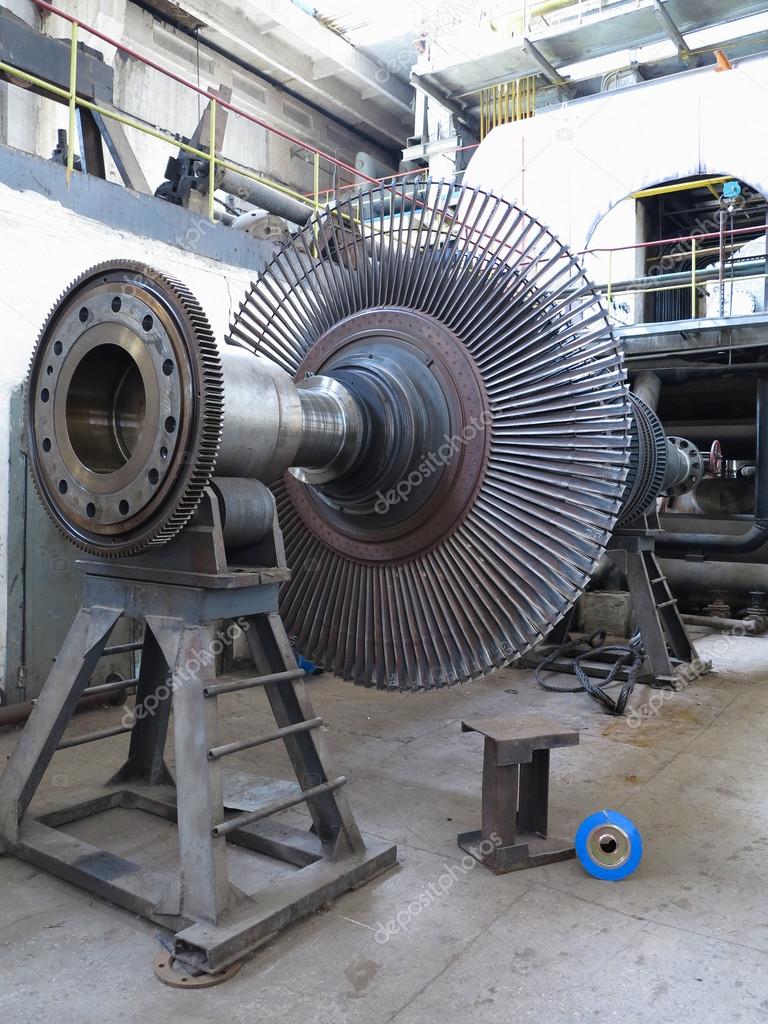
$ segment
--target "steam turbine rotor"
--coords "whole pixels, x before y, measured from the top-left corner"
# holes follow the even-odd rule
[[[583,591],[621,514],[640,515],[662,491],[691,487],[701,468],[699,454],[683,440],[669,442],[652,410],[629,397],[622,358],[599,298],[573,255],[545,227],[518,207],[478,190],[404,183],[363,192],[324,211],[285,247],[247,293],[231,326],[229,343],[218,348],[202,309],[182,284],[137,263],[107,263],[86,272],[65,293],[42,328],[27,384],[27,444],[35,487],[53,520],[80,548],[101,557],[135,555],[167,543],[191,520],[209,484],[221,504],[226,543],[236,551],[249,546],[249,501],[254,524],[270,523],[272,500],[262,484],[271,484],[292,578],[282,592],[281,613],[301,652],[331,670],[360,684],[389,689],[429,689],[466,681],[508,663],[546,636]]]
[[[297,235],[249,291],[231,327],[230,340],[274,361],[298,383],[317,373],[344,382],[363,410],[366,454],[343,476],[326,485],[308,486],[290,474],[273,487],[293,578],[282,593],[281,613],[299,648],[322,665],[356,682],[388,689],[427,689],[461,682],[509,662],[543,638],[579,596],[605,547],[620,511],[629,458],[631,412],[622,358],[599,297],[566,247],[529,214],[491,194],[448,186],[400,183],[343,200]]]

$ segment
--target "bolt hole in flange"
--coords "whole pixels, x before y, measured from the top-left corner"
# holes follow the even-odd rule
[[[604,834],[599,839],[599,844],[602,851],[607,854],[615,853],[618,848],[618,843],[615,837],[608,834]]]

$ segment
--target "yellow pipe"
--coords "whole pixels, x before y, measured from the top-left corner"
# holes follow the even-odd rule
[[[36,76],[23,71],[5,62],[0,61],[0,71],[36,87],[70,103],[71,97],[75,95],[75,105],[89,110],[149,136],[157,139],[207,162],[211,162],[209,153],[194,147],[156,129],[152,128],[116,111],[76,96],[76,76],[75,89],[65,90]],[[214,158],[215,165],[243,175],[250,180],[267,185],[293,198],[306,202],[306,196],[277,182],[254,173],[243,167],[234,165],[220,158]],[[212,104],[212,121],[211,146],[215,146],[215,117]],[[341,214],[342,219],[350,220],[355,223],[359,223],[358,219],[345,214]],[[73,37],[76,36],[77,25],[73,24]],[[73,155],[74,151],[70,140],[69,151]]]
[[[648,198],[656,196],[690,190],[722,184],[728,181],[733,180],[732,177],[718,177],[692,182],[685,182],[662,186],[641,190],[631,194],[631,198],[637,199],[642,198]]]
[[[124,125],[178,148],[207,162],[209,158],[208,152],[194,147],[158,130],[136,121],[129,117],[111,109],[102,107],[85,99],[79,98],[78,105],[116,121]]]
[[[77,94],[78,23],[74,20],[71,24],[69,91],[68,99],[69,113],[69,124],[66,178],[68,188],[70,184],[74,168],[74,155],[76,124]]]
[[[320,206],[319,198],[320,184],[320,170],[319,153],[315,151],[314,156],[313,179],[314,177],[314,204],[316,211]]]
[[[695,319],[697,314],[697,296],[696,281],[697,259],[697,246],[696,239],[693,237],[691,250],[692,266],[691,297],[692,307],[692,319]]]
[[[57,96],[68,101],[70,97],[69,91],[53,85],[35,76],[22,71],[4,62],[0,62],[0,70],[18,79],[48,91]]]
[[[612,293],[615,295],[631,294],[635,293],[642,294],[671,290],[680,290],[681,286],[679,284],[675,285],[659,286],[648,288],[619,288]],[[743,281],[768,280],[768,274],[757,274],[747,277],[737,279]],[[710,281],[709,284],[717,284],[717,281]]]
[[[211,221],[215,221],[215,201],[216,179],[216,126],[217,104],[216,100],[213,96],[210,101],[209,122],[209,172],[208,195],[208,214]]]
[[[140,123],[115,111],[100,106],[83,99],[78,99],[78,105],[84,107],[157,139],[208,162],[209,154],[177,139]],[[306,202],[306,197],[300,193],[272,180],[256,174],[242,167],[234,165],[223,159],[217,157],[216,165],[240,174],[249,179],[267,185],[293,198]]]

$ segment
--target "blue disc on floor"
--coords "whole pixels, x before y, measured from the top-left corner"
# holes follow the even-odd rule
[[[643,855],[643,845],[640,833],[631,820],[616,811],[605,809],[588,816],[579,826],[575,841],[576,854],[584,868],[592,875],[601,880],[619,881],[634,873]]]

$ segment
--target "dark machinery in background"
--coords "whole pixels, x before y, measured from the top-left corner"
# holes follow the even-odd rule
[[[734,628],[737,619],[744,622],[751,633],[765,629],[768,579],[768,389],[762,329],[743,321],[680,339],[675,352],[633,354],[637,343],[628,350],[632,386],[645,389],[667,428],[690,439],[702,452],[706,473],[692,492],[668,498],[662,505],[656,548],[675,594],[693,625],[702,615],[716,628]]]

